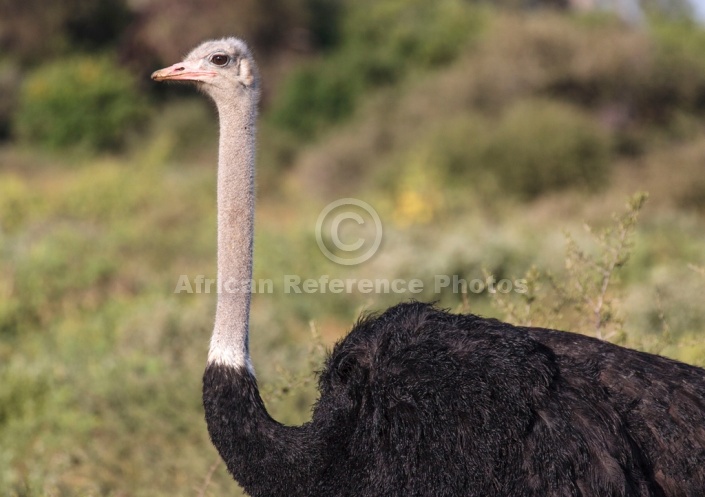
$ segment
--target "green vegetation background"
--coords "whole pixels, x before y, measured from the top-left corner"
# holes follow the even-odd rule
[[[634,27],[606,15],[570,13],[559,1],[527,11],[460,0],[365,1],[305,0],[180,2],[115,0],[52,2],[3,3],[0,18],[0,331],[0,496],[111,496],[240,495],[208,441],[200,403],[200,379],[208,344],[215,294],[173,293],[180,275],[214,277],[216,118],[212,105],[190,89],[152,85],[150,71],[172,63],[201,39],[235,33],[249,39],[261,64],[265,88],[259,139],[255,277],[274,280],[274,293],[253,296],[251,349],[265,399],[275,418],[290,424],[305,421],[315,397],[315,372],[327,347],[345,334],[361,311],[382,309],[413,295],[329,294],[284,294],[281,282],[285,273],[313,278],[422,278],[427,288],[418,298],[515,322],[570,329],[705,366],[705,57],[705,31],[682,18],[655,16]],[[334,265],[318,251],[313,232],[318,213],[331,201],[351,195],[375,206],[385,226],[384,243],[374,259],[353,268]],[[433,277],[439,273],[471,278],[526,278],[530,291],[524,295],[433,293]]]

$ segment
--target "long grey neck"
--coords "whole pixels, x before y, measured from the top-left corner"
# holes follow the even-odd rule
[[[254,175],[256,103],[247,98],[232,102],[217,102],[220,124],[219,157],[217,180],[217,221],[218,225],[217,258],[218,297],[215,323],[207,362],[236,367],[247,367],[252,373],[248,344],[249,314],[251,294],[249,287],[252,277],[252,262],[254,219]]]

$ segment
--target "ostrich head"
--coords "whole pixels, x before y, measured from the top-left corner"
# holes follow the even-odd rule
[[[216,40],[206,41],[193,50],[180,62],[154,72],[151,76],[155,81],[182,81],[193,82],[204,92],[218,103],[224,99],[231,99],[247,95],[256,99],[259,94],[259,79],[256,65],[248,47],[242,40],[232,37]]]

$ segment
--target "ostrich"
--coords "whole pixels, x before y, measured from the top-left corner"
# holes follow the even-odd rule
[[[300,426],[284,426],[271,418],[260,397],[248,348],[250,293],[219,293],[212,337],[203,382],[203,403],[210,438],[233,476],[251,496],[559,497],[702,497],[705,493],[705,370],[569,332],[521,327],[472,315],[455,315],[420,302],[401,303],[380,314],[362,318],[329,355],[319,379],[320,394],[310,421]],[[226,38],[201,44],[179,63],[152,73],[156,81],[191,81],[217,104],[220,131],[217,196],[218,216],[218,280],[248,282],[252,275],[255,129],[259,94],[258,71],[248,46],[237,38]]]

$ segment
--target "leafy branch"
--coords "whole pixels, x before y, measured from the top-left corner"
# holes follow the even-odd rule
[[[613,216],[613,224],[597,232],[587,224],[583,226],[594,242],[597,250],[589,251],[579,245],[573,236],[566,233],[565,275],[559,277],[549,272],[543,273],[533,266],[524,276],[528,290],[522,294],[518,303],[499,293],[493,294],[495,306],[503,312],[508,320],[526,326],[566,327],[604,339],[620,340],[624,335],[623,320],[617,311],[619,298],[612,290],[619,272],[628,262],[634,247],[633,239],[639,215],[648,197],[647,193],[637,193],[629,199],[624,214]]]

